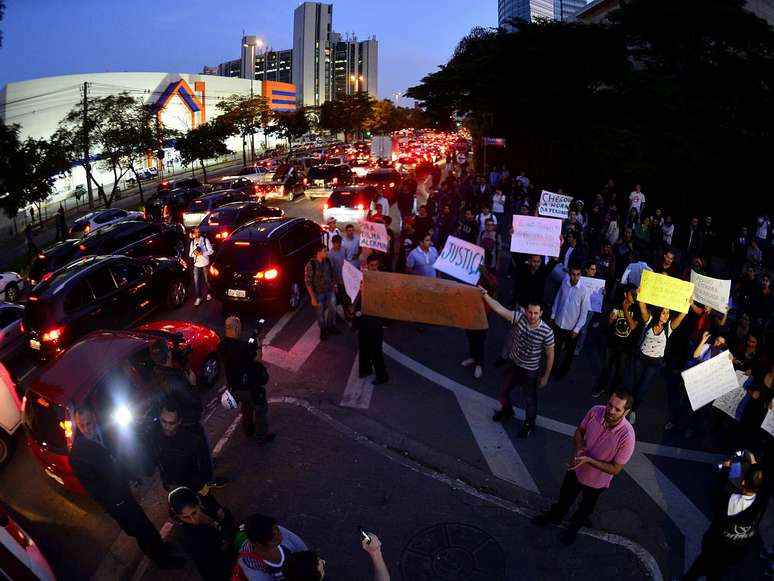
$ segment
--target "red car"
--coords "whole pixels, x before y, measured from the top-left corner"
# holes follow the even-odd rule
[[[160,338],[168,340],[176,361],[186,361],[179,365],[192,369],[201,387],[214,385],[219,375],[219,361],[216,351],[220,338],[214,331],[198,324],[178,321],[162,321],[144,325],[134,330],[110,331],[106,330],[96,331],[86,336],[44,367],[39,377],[26,392],[22,402],[22,413],[28,444],[47,475],[69,490],[84,492],[69,464],[69,453],[75,432],[75,410],[86,402],[93,408],[101,425],[119,428],[143,419],[158,390],[153,380],[149,346]]]

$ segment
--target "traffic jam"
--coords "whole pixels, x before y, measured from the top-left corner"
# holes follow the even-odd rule
[[[357,225],[370,218],[382,197],[392,206],[402,181],[428,179],[435,165],[451,158],[456,161],[468,151],[469,143],[462,135],[419,131],[407,131],[352,143],[309,141],[288,151],[270,151],[229,175],[203,180],[187,176],[162,181],[142,206],[132,209],[111,208],[92,211],[72,221],[65,239],[36,252],[22,272],[0,273],[0,470],[7,467],[16,449],[26,444],[53,487],[77,495],[86,494],[69,461],[76,429],[76,410],[86,406],[94,411],[99,424],[131,451],[134,435],[158,420],[160,393],[155,381],[153,350],[164,343],[171,356],[171,365],[191,375],[191,389],[204,396],[222,383],[223,365],[218,355],[219,334],[206,326],[174,316],[195,295],[194,305],[213,300],[222,303],[225,315],[229,309],[282,313],[300,308],[306,295],[303,271],[321,242],[328,242],[324,224]],[[0,505],[0,562],[11,563],[12,579],[55,579],[53,572],[32,539]],[[201,236],[211,245],[205,299],[199,292],[200,281],[194,276],[196,256],[191,244]],[[317,219],[285,215],[301,197],[320,207]]]

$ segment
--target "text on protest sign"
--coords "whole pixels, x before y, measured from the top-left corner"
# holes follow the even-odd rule
[[[682,313],[687,313],[691,296],[694,290],[694,284],[666,275],[645,270],[642,274],[640,290],[636,300],[649,304],[666,308]]]
[[[723,352],[700,364],[681,372],[684,381],[687,394],[693,410],[695,411],[730,391],[738,389],[739,383],[729,352]]]
[[[569,210],[573,197],[567,196],[543,190],[541,194],[538,213],[542,216],[558,218],[569,218]]]
[[[384,252],[388,252],[389,246],[389,237],[387,233],[385,225],[381,223],[365,221],[361,224],[360,235],[360,246]]]
[[[511,251],[520,253],[541,255],[542,256],[558,257],[560,253],[561,241],[561,221],[553,218],[546,218],[523,215],[514,215],[512,224],[514,232],[511,239]]]
[[[449,236],[440,255],[433,266],[437,270],[469,284],[477,284],[480,276],[479,268],[484,259],[485,252],[483,248],[453,236]]]
[[[769,409],[760,427],[774,437],[774,411]]]
[[[743,403],[747,394],[746,390],[742,388],[736,388],[717,398],[713,403],[713,407],[725,413],[732,418],[738,421],[741,421],[741,416],[744,408]]]
[[[605,289],[605,280],[596,278],[582,276],[581,279],[582,283],[586,288],[589,293],[591,312],[600,313],[602,312]]]
[[[694,299],[705,306],[709,306],[718,311],[723,312],[727,309],[731,286],[731,281],[713,278],[697,273],[691,270],[690,281],[695,284]]]
[[[343,281],[347,294],[352,302],[354,303],[360,290],[360,285],[363,278],[362,272],[348,261],[344,261],[343,265],[342,274]]]

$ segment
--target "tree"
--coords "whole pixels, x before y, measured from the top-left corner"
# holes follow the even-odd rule
[[[205,183],[207,179],[205,161],[229,153],[225,143],[229,135],[227,126],[216,121],[204,123],[177,138],[176,148],[180,154],[182,162],[187,165],[194,165],[198,160],[202,169]]]
[[[216,107],[223,112],[218,118],[218,122],[224,124],[229,127],[230,135],[241,135],[243,143],[243,163],[247,165],[245,146],[245,138],[250,135],[251,151],[251,159],[255,159],[254,134],[259,128],[263,128],[265,132],[271,120],[271,113],[267,98],[262,96],[246,97],[234,94],[219,102]]]
[[[327,102],[320,106],[319,124],[321,128],[334,133],[344,132],[346,143],[350,134],[357,134],[366,128],[369,119],[372,115],[374,100],[367,92],[362,91],[352,95],[341,95],[335,99]]]
[[[292,150],[292,139],[301,137],[310,131],[310,123],[307,117],[305,108],[302,107],[295,110],[285,112],[275,111],[273,115],[273,124],[269,127],[268,131],[288,140],[288,151]]]
[[[126,111],[126,124],[121,138],[124,142],[124,146],[126,154],[126,165],[133,174],[139,190],[140,202],[144,204],[144,196],[140,171],[143,169],[148,152],[157,151],[163,151],[164,142],[173,134],[170,130],[166,129],[154,112],[151,106],[145,105],[137,99]]]

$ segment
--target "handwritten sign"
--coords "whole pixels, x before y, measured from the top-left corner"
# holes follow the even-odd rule
[[[694,299],[704,305],[709,306],[723,313],[729,304],[729,300],[731,285],[731,281],[713,278],[691,271],[690,280],[695,286],[694,295]]]
[[[730,352],[722,352],[714,357],[681,373],[689,400],[694,411],[700,408],[732,390],[739,388],[739,383],[731,359]]]
[[[745,389],[741,388],[737,388],[716,399],[713,403],[713,407],[723,412],[732,418],[738,421],[741,421],[741,416],[744,409],[745,399],[747,393]]]
[[[543,190],[542,189],[538,212],[540,216],[556,218],[568,218],[569,214],[569,208],[573,199],[571,196],[567,196]]]
[[[476,285],[480,276],[479,267],[484,260],[485,252],[483,248],[453,236],[449,236],[440,255],[433,265],[435,269],[469,284]]]
[[[358,294],[360,291],[360,285],[363,279],[363,275],[361,271],[350,263],[346,261],[343,263],[342,276],[346,292],[352,302],[354,303]]]
[[[694,284],[666,275],[656,273],[645,270],[642,275],[638,300],[645,303],[670,309],[682,313],[687,313],[691,296],[694,290]]]
[[[774,437],[774,411],[769,409],[760,427]]]
[[[365,271],[364,276],[364,284],[362,298],[362,312],[367,315],[392,319],[468,329],[488,329],[488,323],[480,292],[477,288],[453,281],[435,278],[374,271]]]
[[[511,252],[541,255],[546,255],[552,257],[558,257],[560,253],[561,239],[561,221],[553,218],[545,218],[522,215],[513,215],[513,234],[511,238]]]
[[[602,312],[605,289],[605,280],[596,278],[582,276],[581,279],[582,283],[590,294],[589,295],[591,311],[596,313],[600,313]]]
[[[387,233],[385,225],[381,223],[366,221],[362,223],[359,235],[360,239],[360,246],[384,252],[388,252],[389,246],[389,237]]]

